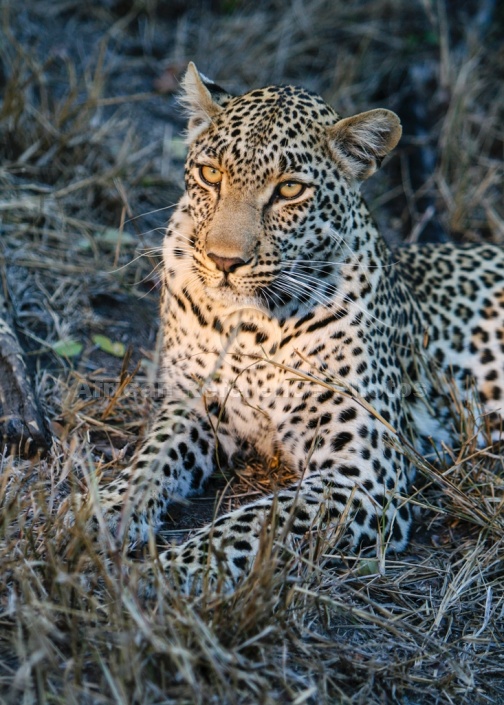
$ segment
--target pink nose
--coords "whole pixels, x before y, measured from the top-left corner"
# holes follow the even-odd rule
[[[208,257],[214,262],[218,270],[227,273],[231,273],[241,266],[242,266],[248,263],[241,258],[235,257],[223,257],[216,255],[213,253],[208,253]]]

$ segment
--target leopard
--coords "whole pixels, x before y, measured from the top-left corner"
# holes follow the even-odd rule
[[[343,118],[318,95],[294,85],[269,86],[234,96],[199,72],[191,62],[183,79],[181,101],[188,114],[185,191],[170,220],[164,239],[160,314],[163,342],[160,374],[165,393],[151,428],[131,463],[97,491],[98,506],[116,538],[130,547],[145,543],[158,532],[171,505],[201,492],[215,469],[249,451],[267,460],[280,457],[296,481],[227,512],[183,541],[159,551],[159,562],[168,579],[175,575],[190,590],[205,578],[232,590],[249,574],[259,556],[262,538],[281,539],[294,550],[314,532],[331,527],[346,552],[399,551],[407,547],[413,522],[411,490],[415,475],[414,451],[457,438],[446,379],[450,379],[465,400],[477,389],[482,424],[496,441],[501,437],[504,397],[504,247],[487,243],[405,245],[392,251],[379,233],[361,194],[361,184],[376,172],[401,138],[401,119],[390,110],[378,108]]]

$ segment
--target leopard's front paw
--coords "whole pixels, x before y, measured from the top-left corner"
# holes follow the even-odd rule
[[[85,532],[87,538],[105,540],[109,546],[133,548],[146,543],[153,534],[159,523],[146,511],[134,512],[127,500],[120,504],[116,498],[112,499],[107,493],[104,497],[100,493],[94,497],[88,494],[75,493],[65,499],[58,511],[58,517],[61,523],[60,538],[67,539],[80,531]]]
[[[60,530],[62,533],[67,531],[77,523],[81,523],[84,517],[84,513],[87,512],[87,502],[86,495],[79,493],[73,493],[65,498],[57,510],[57,519],[60,523]]]
[[[84,534],[87,539],[101,539],[105,538],[116,543],[121,539],[121,512],[114,508],[108,509],[103,508],[88,495],[80,493],[73,493],[64,500],[58,510],[58,519],[60,523],[59,538],[64,541],[79,533]]]
[[[235,589],[237,584],[249,571],[254,561],[256,547],[248,546],[249,550],[245,553],[235,549],[232,544],[223,543],[212,535],[218,532],[213,525],[199,530],[191,538],[180,545],[172,546],[159,554],[159,563],[163,574],[176,589],[186,593],[192,592],[198,593],[203,590],[213,592],[231,592]]]

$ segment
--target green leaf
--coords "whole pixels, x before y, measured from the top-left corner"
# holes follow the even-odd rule
[[[363,576],[370,575],[374,575],[379,573],[379,562],[375,559],[362,560],[364,561],[359,562],[358,571],[357,569],[358,574]]]
[[[133,246],[138,244],[138,239],[128,232],[113,228],[106,228],[94,233],[93,238],[97,245],[108,250],[112,250],[116,248],[119,243],[126,246]],[[75,243],[79,250],[84,251],[88,251],[93,247],[90,238],[82,237]]]
[[[56,353],[62,357],[70,358],[78,356],[81,352],[83,348],[83,344],[78,342],[71,339],[57,341],[51,347]]]
[[[107,228],[104,230],[96,233],[95,238],[98,243],[104,246],[112,247],[116,247],[119,242],[122,245],[135,245],[137,242],[137,238],[130,234],[130,233],[113,228]]]
[[[116,357],[124,358],[125,350],[125,345],[120,342],[114,342],[106,336],[97,334],[97,335],[92,336],[92,340],[95,345],[103,351]]]

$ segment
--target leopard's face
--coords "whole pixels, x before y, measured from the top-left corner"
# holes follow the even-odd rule
[[[262,89],[229,100],[216,117],[191,145],[186,168],[186,184],[193,227],[191,240],[193,267],[209,298],[238,302],[255,297],[270,309],[287,303],[292,299],[303,300],[326,288],[341,258],[351,254],[345,248],[346,233],[351,227],[358,189],[344,175],[330,149],[327,128],[339,120],[338,115],[319,98],[301,89],[288,86]]]
[[[165,242],[164,255],[167,281],[177,278],[179,288],[189,291],[203,301],[241,308],[252,305],[270,312],[283,308],[282,315],[300,311],[300,304],[334,304],[349,264],[359,268],[360,252],[373,246],[359,192],[359,183],[373,173],[382,160],[398,142],[401,132],[399,118],[388,110],[377,109],[343,119],[320,98],[303,89],[290,86],[268,87],[233,97],[201,75],[190,64],[183,83],[185,94],[182,98],[189,110],[188,139],[190,146],[186,167],[186,193],[172,219]]]

